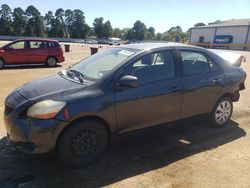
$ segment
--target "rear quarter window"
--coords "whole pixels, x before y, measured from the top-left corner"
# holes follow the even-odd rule
[[[47,42],[47,47],[50,48],[59,48],[60,46],[61,45],[57,42]]]

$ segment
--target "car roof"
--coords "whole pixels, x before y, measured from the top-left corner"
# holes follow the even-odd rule
[[[151,50],[161,48],[170,47],[174,48],[175,47],[190,47],[200,49],[200,47],[189,45],[181,43],[172,42],[158,43],[157,42],[155,43],[149,42],[151,43],[138,43],[123,45],[121,47],[133,49],[142,50],[140,51]]]
[[[33,40],[37,41],[41,41],[54,42],[59,42],[57,40],[42,38],[21,38],[23,39],[18,39],[12,42],[25,41],[35,41]]]

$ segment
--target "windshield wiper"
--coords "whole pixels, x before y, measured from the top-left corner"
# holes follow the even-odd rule
[[[83,81],[84,75],[79,71],[73,69],[69,69],[68,71],[67,69],[67,75],[73,78],[75,77],[81,82],[79,83],[83,83]]]

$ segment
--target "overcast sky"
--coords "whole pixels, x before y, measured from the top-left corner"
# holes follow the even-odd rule
[[[94,19],[101,16],[106,20],[110,20],[113,28],[116,27],[122,28],[127,27],[132,27],[135,21],[139,20],[145,23],[147,27],[153,26],[157,32],[162,32],[166,31],[173,26],[180,25],[185,32],[196,23],[199,22],[204,22],[205,24],[218,20],[223,20],[245,18],[250,18],[250,0],[170,0],[172,1],[164,0],[57,0],[0,0],[0,5],[7,3],[12,9],[19,7],[25,9],[30,5],[34,5],[43,15],[50,10],[54,12],[57,8],[70,9],[81,9],[85,14],[87,24],[92,25]]]

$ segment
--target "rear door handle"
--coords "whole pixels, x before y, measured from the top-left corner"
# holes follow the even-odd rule
[[[176,86],[172,86],[170,89],[171,93],[175,93],[180,91],[180,88]]]
[[[212,82],[213,85],[217,85],[221,83],[222,81],[222,79],[218,78],[216,80],[215,78]]]

